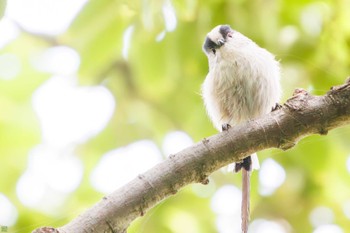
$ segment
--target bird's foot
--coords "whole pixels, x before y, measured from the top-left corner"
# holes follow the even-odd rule
[[[231,125],[227,123],[223,124],[222,125],[222,131],[227,131],[230,127],[231,129]]]
[[[235,168],[234,170],[236,173],[240,171],[242,168],[246,170],[247,171],[251,171],[252,167],[252,165],[251,156],[247,156],[249,157],[244,158],[242,162],[239,162],[235,163]]]
[[[276,103],[274,107],[273,106],[271,112],[275,111],[282,108],[282,105],[278,103]]]

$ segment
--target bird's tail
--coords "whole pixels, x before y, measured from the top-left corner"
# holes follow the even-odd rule
[[[250,156],[245,158],[242,162],[238,163],[235,164],[235,173],[242,169],[242,197],[241,214],[242,222],[241,226],[242,230],[242,233],[246,233],[248,232],[248,228],[250,216],[250,177],[252,169],[259,169],[259,162],[256,154],[254,154]]]
[[[250,215],[250,171],[243,168],[242,171],[242,198],[241,213],[242,223],[241,225],[242,229],[242,233],[247,233],[248,231],[248,227]]]

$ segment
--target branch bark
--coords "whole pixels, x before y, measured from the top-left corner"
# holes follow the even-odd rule
[[[41,232],[77,233],[100,232],[123,233],[134,219],[145,214],[145,212],[162,200],[174,194],[180,189],[186,185],[197,182],[207,184],[209,175],[216,170],[233,162],[239,161],[255,152],[273,147],[286,150],[294,146],[301,138],[311,134],[318,134],[325,135],[330,130],[350,123],[350,78],[344,85],[333,87],[325,96],[313,96],[301,89],[297,89],[291,98],[280,108],[260,118],[233,127],[228,130],[207,138],[180,152],[172,155],[166,160],[140,175],[123,187],[106,196],[95,205],[69,223],[59,228],[41,228],[32,232],[36,233]]]

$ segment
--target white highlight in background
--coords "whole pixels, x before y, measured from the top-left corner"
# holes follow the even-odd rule
[[[44,181],[33,172],[27,171],[26,170],[21,176],[17,182],[16,191],[17,191],[17,195],[22,204],[28,207],[34,208],[38,206],[42,200],[45,195],[45,191],[46,189]]]
[[[41,125],[44,142],[54,146],[61,147],[77,143],[82,143],[102,130],[107,124],[114,112],[115,105],[114,98],[108,89],[102,86],[86,87],[81,87],[76,84],[76,79],[72,77],[54,76],[37,89],[33,95],[32,101],[34,109],[38,116]]]
[[[285,169],[274,160],[270,158],[269,158],[265,160],[264,160],[261,166],[259,174],[259,193],[264,196],[267,196],[273,194],[277,188],[281,186],[284,182],[286,177]]]
[[[127,27],[123,34],[123,38],[122,55],[124,59],[127,59],[128,57],[128,55],[131,43],[131,38],[134,31],[134,25],[130,25],[132,26]]]
[[[5,17],[0,20],[0,49],[2,48],[12,41],[17,38],[20,32],[16,25],[12,22],[6,17]]]
[[[24,205],[35,208],[42,209],[49,209],[56,206],[56,203],[53,203],[58,196],[63,196],[58,199],[63,201],[65,194],[72,192],[78,187],[82,179],[83,173],[83,166],[81,162],[69,149],[61,150],[45,145],[39,145],[30,151],[28,158],[28,168],[21,176],[17,184],[17,196]],[[52,196],[52,200],[47,197]]]
[[[165,0],[162,7],[162,11],[165,24],[165,29],[159,33],[156,37],[156,41],[158,42],[162,41],[165,37],[167,32],[170,32],[175,30],[177,25],[177,21],[176,14],[175,10],[170,0]]]
[[[324,19],[324,10],[327,8],[326,4],[320,3],[321,2],[318,2],[310,4],[302,9],[300,21],[303,29],[307,34],[314,36],[318,36],[321,32]]]
[[[165,38],[166,32],[164,29],[163,31],[159,33],[156,37],[156,41],[159,42],[163,40]]]
[[[242,193],[240,189],[232,185],[225,185],[217,190],[217,191],[212,198],[211,203],[211,207],[213,211],[217,214],[216,225],[219,233],[241,233],[241,197]]]
[[[39,145],[31,150],[29,156],[29,160],[28,169],[38,175],[51,188],[57,191],[64,193],[68,193],[73,192],[77,188],[81,181],[83,174],[83,167],[82,163],[78,158],[70,149],[64,149],[52,148],[48,146],[44,145]]]
[[[0,193],[0,226],[13,226],[16,222],[18,217],[18,213],[16,208],[11,202],[4,194]]]
[[[314,233],[344,233],[344,231],[338,226],[333,224],[329,224],[327,225],[323,225],[316,228],[313,232]]]
[[[313,227],[317,227],[322,225],[329,224],[333,223],[334,219],[334,215],[333,211],[329,208],[321,206],[319,207],[317,207],[312,210],[309,216],[309,219]]]
[[[17,183],[16,189],[17,195],[22,204],[28,207],[36,209],[48,214],[56,214],[62,206],[65,200],[66,196],[65,194],[56,191],[51,189],[50,188],[41,177],[39,177],[32,171],[25,171],[22,175]]]
[[[122,186],[144,172],[151,168],[162,160],[161,153],[155,143],[149,140],[141,140],[111,151],[102,156],[100,160],[91,174],[90,181],[95,189],[103,193],[109,193]]]
[[[350,218],[350,200],[348,200],[344,203],[343,207],[343,211],[345,215],[349,220]]]
[[[63,33],[69,26],[75,17],[83,6],[88,0],[73,0],[75,1],[67,0],[12,0],[7,2],[7,7],[6,14],[9,18],[14,20],[27,30],[36,33],[41,33],[51,35],[57,35]]]
[[[177,22],[176,13],[175,15],[175,10],[170,0],[165,0],[163,4],[162,10],[165,23],[165,27],[166,31],[170,32],[175,30],[176,28]]]
[[[349,156],[346,162],[346,166],[349,173],[350,173],[350,156]]]
[[[35,68],[41,71],[48,72],[53,74],[62,75],[71,75],[75,74],[78,70],[80,63],[80,57],[78,53],[73,49],[69,47],[65,46],[56,46],[47,49],[42,52],[37,54],[32,57],[32,62]]]
[[[283,27],[279,32],[279,40],[280,44],[287,48],[288,48],[294,44],[300,37],[300,33],[298,27],[291,25],[290,25]]]
[[[182,131],[174,131],[166,134],[163,140],[162,149],[164,154],[167,156],[174,154],[192,145],[193,145],[193,141],[191,137],[186,133]]]
[[[256,233],[286,233],[291,232],[288,230],[288,228],[290,228],[289,224],[288,227],[286,228],[284,225],[279,223],[279,222],[274,221],[270,221],[262,219],[256,219],[251,223],[249,228],[249,232]]]

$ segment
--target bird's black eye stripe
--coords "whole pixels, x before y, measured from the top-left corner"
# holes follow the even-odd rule
[[[203,49],[208,52],[212,51],[215,55],[216,52],[216,48],[219,46],[217,44],[213,42],[210,38],[207,37],[203,46]]]

